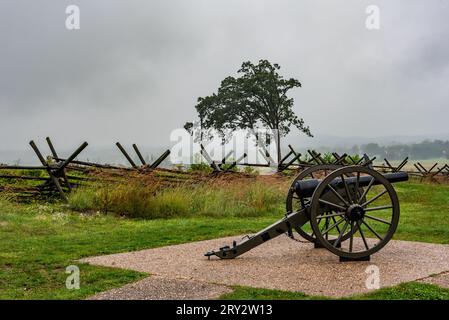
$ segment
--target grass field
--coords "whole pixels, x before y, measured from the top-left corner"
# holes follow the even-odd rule
[[[165,219],[157,219],[125,218],[117,215],[92,212],[82,213],[60,203],[50,204],[17,204],[4,199],[0,200],[0,299],[78,299],[143,278],[144,274],[130,271],[79,264],[76,260],[83,257],[142,249],[245,233],[255,232],[281,217],[283,213],[283,198],[273,194],[260,195],[260,191],[252,190],[253,194],[250,202],[245,202],[246,193],[235,186],[222,194],[228,202],[224,213],[217,212],[213,215],[209,215],[209,210],[203,210],[201,214],[195,215],[190,209],[185,216]],[[442,243],[449,243],[449,186],[412,183],[404,183],[396,185],[401,204],[401,220],[395,239]],[[391,288],[386,288],[367,295],[354,297],[358,299],[449,299],[449,291],[432,285],[410,283]],[[227,299],[310,299],[318,297],[309,297],[302,294],[250,288],[237,287],[234,292],[223,297]],[[68,290],[65,286],[66,273],[64,268],[73,264],[79,265],[81,272],[81,290]],[[214,204],[214,199],[204,199],[205,203],[214,210],[219,209],[221,204]],[[277,187],[269,192],[278,193]],[[241,215],[242,208],[246,208],[246,213]],[[241,200],[232,202],[233,198]]]

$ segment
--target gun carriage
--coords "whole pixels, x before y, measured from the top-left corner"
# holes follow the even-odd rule
[[[315,165],[300,173],[294,180],[288,192],[286,204],[286,213],[283,218],[255,234],[244,238],[240,243],[234,241],[232,245],[222,247],[218,250],[205,253],[206,257],[216,256],[222,259],[232,259],[278,236],[286,233],[293,238],[293,230],[317,247],[322,247],[339,256],[340,261],[369,260],[371,255],[377,252],[390,241],[398,225],[400,212],[399,200],[392,184],[408,180],[408,174],[404,172],[398,172],[382,174],[367,166],[344,166],[343,165]]]

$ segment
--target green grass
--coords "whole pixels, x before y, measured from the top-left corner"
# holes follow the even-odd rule
[[[240,233],[253,232],[272,222],[276,217],[272,216],[248,219],[238,218],[227,219],[223,218],[207,218],[142,220],[120,218],[115,216],[95,215],[82,215],[70,212],[61,206],[25,205],[16,205],[1,201],[0,207],[0,299],[72,299],[83,298],[101,291],[141,279],[144,275],[136,272],[78,264],[75,260],[83,257],[142,249],[200,240]],[[65,288],[65,268],[71,264],[79,265],[81,273],[81,290],[69,290]]]
[[[258,231],[283,215],[284,194],[275,187],[264,196],[261,186],[252,186],[244,191],[236,187],[225,190],[217,197],[203,189],[202,200],[197,200],[201,205],[193,209],[184,217],[145,220],[124,218],[113,214],[87,213],[74,212],[69,207],[59,204],[16,204],[0,199],[0,299],[78,299],[140,279],[146,275],[135,272],[80,264],[75,261],[83,257],[129,251]],[[401,203],[401,219],[395,239],[442,243],[449,243],[449,186],[412,183],[404,183],[396,185]],[[416,283],[409,283],[391,288],[387,288],[362,296],[352,297],[359,299],[448,299],[448,290],[431,285]],[[303,294],[269,290],[237,287],[235,291],[223,298],[238,299],[316,299]],[[65,268],[71,264],[79,265],[81,272],[81,290],[69,290],[65,288]],[[172,199],[167,198],[158,206],[171,206]]]
[[[420,183],[402,183],[395,186],[401,205],[401,215],[398,229],[393,239],[449,244],[449,185],[422,184]]]
[[[286,291],[265,289],[259,288],[255,288],[239,286],[233,286],[233,292],[226,294],[222,295],[219,299],[226,300],[304,300],[319,299],[320,297],[309,296],[301,292],[290,292]]]
[[[346,300],[350,299],[351,300],[449,300],[449,289],[441,288],[435,285],[415,282],[407,282],[394,287],[382,288],[373,292],[361,295],[356,295],[342,299]],[[292,292],[255,288],[235,286],[233,292],[221,296],[220,299],[229,300],[305,300],[328,299],[330,298],[315,296],[310,296],[300,292]]]
[[[404,283],[397,286],[379,289],[368,294],[362,295],[357,295],[350,298],[352,299],[375,300],[449,300],[449,289],[442,288],[438,286],[432,284],[428,284],[415,282],[410,282],[408,283]]]

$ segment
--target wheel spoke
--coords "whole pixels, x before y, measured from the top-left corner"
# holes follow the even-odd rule
[[[391,225],[391,223],[385,220],[369,215],[365,214],[364,216],[373,220],[384,223],[390,225]]]
[[[322,219],[322,217],[318,217],[317,224],[318,225],[321,223]],[[313,231],[313,227],[312,229],[312,234],[311,232],[312,237],[315,236],[315,232]],[[310,227],[312,225],[309,220]]]
[[[379,238],[382,242],[383,238],[373,229],[363,220],[361,220],[364,225],[374,234],[375,234],[377,238]]]
[[[369,247],[368,245],[365,237],[363,232],[359,221],[356,222],[361,236],[363,241],[367,251],[368,249],[369,251]]]
[[[323,234],[327,233],[335,227],[342,223],[343,221],[347,221],[343,218],[341,219],[337,222],[335,223],[323,232],[321,233]]]
[[[372,178],[370,182],[362,195],[359,199],[358,202],[359,205],[363,199],[367,194],[371,188],[375,180],[375,178]]]
[[[336,195],[347,207],[349,207],[349,203],[336,191],[330,184],[326,186],[333,192],[335,196]]]
[[[393,206],[391,205],[387,205],[383,206],[380,206],[363,209],[366,211],[364,212],[375,211],[384,210],[393,208]]]
[[[345,214],[346,213],[342,213],[338,212],[339,213],[335,213],[326,215],[320,215],[316,217],[318,218],[329,218],[337,216],[341,216]]]
[[[331,206],[332,206],[341,210],[346,211],[346,208],[337,204],[321,199],[317,200],[321,203]]]
[[[333,222],[336,223],[337,222],[335,218],[336,217],[332,217]],[[340,230],[337,224],[336,228],[338,233],[340,232]]]
[[[366,203],[361,204],[362,207],[366,207],[369,203],[370,204],[388,192],[389,191],[385,190],[383,191],[368,201],[364,202]]]
[[[349,248],[349,252],[352,252],[353,248],[353,238],[354,230],[353,232],[354,228],[354,221],[351,221],[350,230],[351,233],[350,238]]]
[[[324,225],[321,229],[321,231],[325,230],[325,228],[329,227],[325,225],[327,224],[327,220]],[[323,218],[321,217],[319,217],[317,223],[317,225],[319,225]],[[315,235],[315,234],[312,230],[312,234]],[[313,231],[313,228],[312,229]]]
[[[317,224],[319,225],[322,219],[323,218],[318,218]],[[312,231],[311,235],[312,237],[315,236],[315,232],[314,232],[312,227]],[[310,221],[309,224],[311,225]]]
[[[334,248],[335,246],[336,248],[341,241],[343,235],[349,223],[350,222],[346,221],[345,224],[342,229],[340,233],[339,234],[338,238],[336,240],[333,244]]]
[[[358,203],[359,189],[360,177],[360,173],[358,170],[357,175],[355,187],[355,197],[354,202]]]
[[[341,175],[340,178],[341,178],[344,185],[345,191],[347,197],[349,202],[352,203],[352,198],[350,194],[350,192],[348,186],[344,177],[344,175]]]

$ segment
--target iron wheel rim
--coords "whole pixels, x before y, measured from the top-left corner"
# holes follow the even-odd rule
[[[349,167],[339,168],[330,174],[318,185],[313,194],[310,209],[310,222],[315,234],[317,240],[327,249],[338,256],[351,259],[357,259],[369,256],[375,253],[385,246],[391,239],[396,231],[399,220],[400,211],[398,198],[396,192],[391,184],[383,175],[372,169],[360,166],[347,166]],[[370,247],[367,242],[363,232],[363,227],[367,229],[366,225],[370,225],[366,222],[357,222],[358,228],[349,239],[343,240],[342,236],[339,242],[342,244],[348,240],[353,241],[354,235],[359,234],[365,247],[365,250],[353,252],[351,242],[348,251],[343,250],[343,246],[338,248],[324,237],[322,233],[329,233],[330,230],[322,230],[319,225],[320,207],[320,201],[324,191],[335,178],[341,177],[349,173],[357,173],[358,178],[362,172],[376,181],[385,188],[386,192],[382,194],[388,194],[391,205],[391,219],[389,222],[385,220],[377,218],[376,219],[388,222],[389,226],[383,237],[375,244]],[[367,208],[369,204],[373,204],[378,198],[373,201],[367,200],[368,204],[364,206],[366,212],[373,211],[388,210],[384,209],[372,210],[372,208]],[[346,227],[350,224],[347,214],[341,216],[344,221],[342,221]],[[372,217],[365,214],[359,221],[364,221],[366,217]],[[369,189],[367,186],[364,192],[368,193]],[[377,231],[373,229],[377,236]],[[341,182],[347,184],[344,180]],[[362,200],[360,197],[359,202]]]

